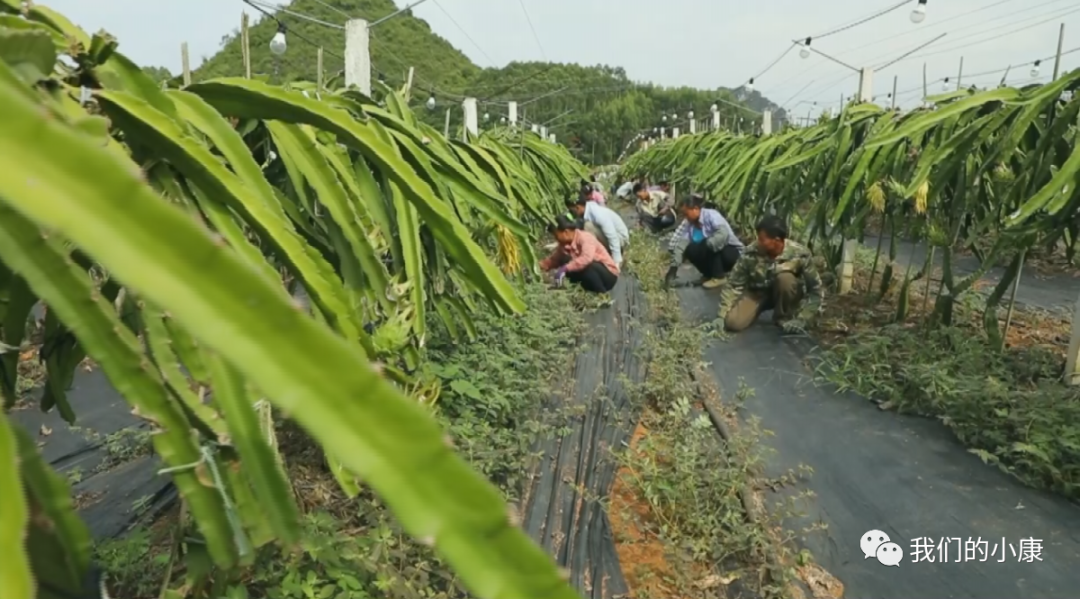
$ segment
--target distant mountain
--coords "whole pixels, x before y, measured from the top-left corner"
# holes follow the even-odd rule
[[[521,102],[541,98],[522,107],[520,116],[528,123],[544,124],[584,160],[598,165],[613,162],[634,136],[667,125],[660,115],[677,116],[685,133],[688,113],[693,110],[697,120],[708,116],[708,107],[717,102],[724,126],[750,130],[756,114],[733,107],[741,103],[753,111],[774,110],[774,122],[783,115],[776,105],[754,91],[741,101],[735,90],[723,89],[666,88],[630,80],[621,67],[515,61],[502,68],[481,68],[431,29],[429,25],[408,11],[372,29],[371,44],[373,75],[396,87],[403,85],[409,66],[415,67],[413,103],[424,121],[442,128],[446,109],[459,106],[461,96],[472,96],[481,99],[481,127],[496,125],[506,113],[506,101],[512,99]],[[344,70],[344,32],[283,13],[276,16],[288,27],[288,51],[280,58],[269,52],[269,43],[276,31],[276,23],[265,18],[250,27],[253,73],[263,75],[275,82],[316,79],[317,44],[324,48],[324,69],[328,82]],[[343,24],[347,15],[373,21],[399,10],[392,0],[294,0],[287,9],[328,23]],[[221,50],[204,61],[193,73],[193,80],[244,74],[238,28],[222,38]],[[421,107],[432,92],[438,105],[433,112]],[[452,110],[451,121],[455,132],[461,124],[460,110]]]

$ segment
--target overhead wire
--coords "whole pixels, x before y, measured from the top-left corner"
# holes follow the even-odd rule
[[[442,5],[438,0],[434,0],[434,4],[438,7],[451,22],[493,67],[497,65],[495,62],[483,49],[454,18]]]
[[[923,26],[916,30],[901,33],[833,53],[834,56],[842,56],[849,55],[859,50],[876,45],[888,40],[906,36],[919,34],[930,28],[959,19],[968,17],[973,14],[1004,4],[1014,0],[1000,0],[991,4],[963,12],[938,22]],[[996,17],[965,25],[956,29],[951,29],[946,33],[953,34],[957,32],[981,27],[987,24],[1007,17],[1014,18],[1017,13],[1026,12],[1064,1],[1075,1],[1073,0],[1050,0],[1040,4],[1020,8],[1008,15]],[[809,75],[825,62],[819,61],[806,69],[802,69],[800,73],[761,93],[766,94],[772,93]],[[867,62],[872,64],[889,58],[894,52],[890,52],[875,57]],[[1036,15],[1037,18],[1044,15]]]
[[[295,37],[308,44],[318,48],[322,46],[291,29],[274,15],[266,10],[255,4],[254,0],[241,0],[275,22],[281,27],[285,28],[291,36]],[[344,57],[336,53],[324,49],[324,53],[344,61]]]
[[[1001,0],[997,2],[963,12],[954,16],[921,25],[918,28],[882,38],[857,46],[839,51],[835,54],[842,56],[873,46],[878,45],[897,38],[921,34],[927,30],[935,28],[958,19],[970,17],[972,15],[1014,0]],[[951,28],[947,31],[956,38],[955,34],[962,31],[979,28],[987,24],[1006,18],[1011,18],[1015,19],[1015,15],[1065,1],[1070,2],[1075,0],[1049,0],[1042,3],[1020,8],[1007,14],[966,24],[956,28]]]
[[[526,20],[535,42],[540,50],[542,57],[546,62],[548,59],[546,53],[534,26],[530,15],[525,5],[524,0],[518,0],[519,5],[524,13]]]
[[[815,36],[810,38],[816,40],[837,34],[873,20],[890,13],[910,3],[910,0],[903,0],[892,5],[869,16],[849,24]]]
[[[1080,12],[1080,7],[1076,7],[1063,13],[1057,14],[1045,19],[1008,32],[997,34],[985,39],[959,46],[937,50],[923,54],[913,56],[909,58],[919,58],[937,55],[949,52],[953,52],[989,42],[1000,40],[1001,38],[1010,36],[1059,19],[1074,13]],[[986,31],[985,34],[991,31]]]

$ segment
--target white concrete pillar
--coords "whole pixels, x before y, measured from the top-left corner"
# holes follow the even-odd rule
[[[674,127],[672,131],[672,138],[675,139],[679,137],[680,133],[680,129],[678,127]]]
[[[1080,299],[1078,299],[1074,311],[1070,340],[1064,377],[1065,384],[1072,386],[1080,385]]]
[[[860,71],[858,96],[859,102],[868,102],[872,101],[873,93],[873,76],[874,72],[872,68],[862,68]]]
[[[763,135],[770,135],[772,132],[772,114],[771,110],[764,110],[762,118],[762,131]]]
[[[468,135],[478,136],[478,104],[476,98],[466,98],[463,100],[464,120],[465,130]]]
[[[345,65],[345,83],[347,87],[356,86],[361,93],[370,96],[372,92],[371,85],[371,64],[369,50],[369,33],[368,22],[363,19],[352,19],[346,22]]]

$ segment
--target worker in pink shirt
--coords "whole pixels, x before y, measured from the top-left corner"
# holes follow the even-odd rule
[[[599,205],[604,206],[606,205],[606,200],[603,194],[590,183],[582,180],[579,195],[588,202],[595,202]]]
[[[579,229],[576,222],[565,215],[560,215],[552,229],[558,245],[552,254],[540,262],[541,269],[546,272],[554,271],[556,285],[561,285],[564,278],[578,284],[587,291],[595,293],[607,293],[615,287],[620,271],[610,254],[593,234]]]

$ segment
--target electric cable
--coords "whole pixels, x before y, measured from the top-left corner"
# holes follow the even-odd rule
[[[495,62],[465,30],[442,5],[439,0],[435,0],[434,3],[444,14],[451,22],[482,55],[493,67],[497,66]]]
[[[519,5],[524,13],[526,20],[535,42],[540,50],[541,54],[545,61],[548,61],[546,53],[534,26],[530,15],[524,3],[524,0],[518,0]]]

